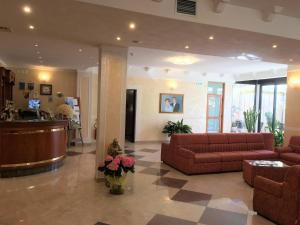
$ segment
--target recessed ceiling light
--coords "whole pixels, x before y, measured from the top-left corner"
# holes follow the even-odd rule
[[[35,53],[40,54],[40,52],[38,51]]]
[[[120,35],[119,37],[118,35],[116,38],[117,41],[120,41],[121,39]]]
[[[34,30],[36,28],[32,25],[29,25],[29,29]]]
[[[36,47],[40,46],[36,43],[36,44],[33,45]]]
[[[214,36],[212,34],[210,37],[209,35],[209,40],[214,40]]]
[[[23,9],[24,13],[29,14],[31,13],[31,8],[28,6],[24,6]]]
[[[42,56],[37,57],[40,59],[42,59]]]
[[[288,60],[291,62],[295,61],[291,58]]]
[[[185,49],[189,49],[190,48],[188,44],[187,46],[186,44]]]
[[[133,30],[134,29],[136,28],[136,24],[132,22],[129,24],[129,28]]]
[[[277,48],[279,46],[277,44],[273,44],[272,48]]]
[[[81,48],[77,51],[82,52],[83,50]]]

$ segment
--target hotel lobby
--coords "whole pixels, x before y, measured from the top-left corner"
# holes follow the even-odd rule
[[[0,225],[128,225],[300,225],[300,106],[300,29],[300,3],[281,0],[259,1],[255,0],[67,0],[0,0]]]

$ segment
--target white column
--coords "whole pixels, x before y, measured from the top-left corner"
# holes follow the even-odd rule
[[[105,156],[108,145],[116,138],[119,140],[120,145],[124,148],[125,138],[125,127],[126,93],[127,58],[127,48],[105,45],[99,47],[99,61],[98,84],[98,90],[97,131],[96,158],[96,179],[102,176],[97,170],[99,163],[103,161]]]

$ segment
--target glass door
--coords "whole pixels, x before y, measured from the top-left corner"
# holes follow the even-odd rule
[[[218,133],[222,132],[223,116],[223,102],[224,84],[222,83],[217,83],[209,82],[208,86],[207,105],[207,132],[210,133]]]
[[[273,125],[273,121],[274,103],[274,91],[275,85],[265,85],[261,87],[261,112],[260,124],[261,132],[270,132],[272,129]]]

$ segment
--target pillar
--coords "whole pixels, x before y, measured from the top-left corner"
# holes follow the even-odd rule
[[[296,70],[294,71],[290,71],[288,72],[287,81],[287,93],[286,106],[285,137],[285,145],[287,145],[289,141],[290,137],[295,135],[300,136],[300,70]]]
[[[122,148],[124,148],[125,140],[125,127],[126,93],[127,58],[128,49],[121,47],[105,45],[101,45],[99,48],[98,90],[97,128],[96,158],[96,179],[102,176],[97,170],[99,163],[103,161],[106,154],[107,148],[114,138],[117,138]]]

